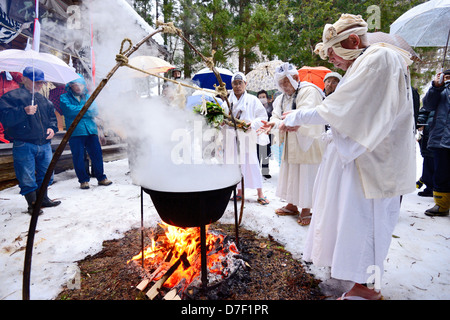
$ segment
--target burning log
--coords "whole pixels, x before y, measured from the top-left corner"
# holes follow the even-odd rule
[[[147,295],[150,299],[154,299],[161,291],[164,285],[164,292],[175,290],[180,297],[185,294],[187,289],[191,287],[202,287],[203,292],[216,285],[233,274],[234,270],[238,269],[240,264],[233,261],[234,257],[240,254],[233,240],[222,232],[214,230],[206,233],[206,226],[198,228],[181,228],[162,223],[158,225],[166,230],[165,235],[161,235],[156,238],[152,236],[152,243],[140,253],[127,262],[139,261],[144,253],[145,266],[143,270],[146,274],[145,279],[136,288],[142,291],[147,291],[148,285],[153,284]],[[176,268],[176,263],[180,264],[179,258],[184,254],[189,264],[184,269]],[[211,282],[211,287],[207,284]]]
[[[146,288],[161,271],[166,267],[166,263],[170,262],[170,261],[172,257],[175,246],[174,244],[171,249],[167,253],[165,258],[161,264],[158,267],[151,275],[148,279],[144,279],[136,288],[141,291],[144,291]],[[183,264],[185,269],[190,266],[185,267],[187,266],[186,265],[183,260]]]
[[[136,288],[141,291],[145,290],[145,289],[148,285],[150,282],[150,280],[148,279],[144,279]]]
[[[181,300],[181,297],[177,294],[177,290],[175,289],[172,290],[165,295],[163,299],[166,300]]]
[[[146,294],[149,299],[152,300],[159,294],[159,291],[168,278],[177,270],[181,263],[182,265],[183,263],[183,268],[185,269],[189,268],[190,264],[188,260],[187,259],[187,255],[185,251],[181,256],[169,269],[160,280],[158,280]]]

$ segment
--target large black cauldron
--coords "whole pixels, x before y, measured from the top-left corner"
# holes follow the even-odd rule
[[[229,202],[232,192],[236,186],[235,185],[221,189],[195,192],[169,192],[152,190],[143,188],[144,192],[149,194],[161,219],[168,224],[184,228],[189,227],[198,227],[208,225],[217,221],[222,217]]]

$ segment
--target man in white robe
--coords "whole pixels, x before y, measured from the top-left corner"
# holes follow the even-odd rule
[[[268,136],[262,137],[257,137],[256,132],[262,124],[262,120],[267,119],[267,111],[257,97],[246,92],[247,79],[243,73],[237,71],[232,78],[232,86],[233,90],[228,99],[231,104],[234,118],[244,121],[249,124],[251,129],[246,133],[238,132],[240,157],[239,159],[244,182],[244,188],[257,189],[257,199],[258,203],[265,205],[269,204],[269,200],[264,195],[262,188],[262,176],[259,164],[257,152],[256,143],[262,145],[266,145],[270,142]],[[238,200],[242,199],[242,186],[240,183],[237,187],[238,191],[236,196]],[[227,103],[223,103],[224,112],[228,114],[230,112]]]
[[[313,197],[313,215],[305,246],[303,257],[306,261],[312,261],[316,266],[331,266],[331,277],[355,282],[353,288],[342,295],[341,299],[381,299],[380,279],[384,269],[383,264],[388,252],[393,231],[399,215],[401,195],[413,192],[415,187],[415,152],[413,106],[408,65],[412,63],[406,51],[384,44],[368,45],[366,40],[367,24],[360,16],[345,14],[334,24],[325,26],[322,43],[317,45],[316,52],[346,73],[337,90],[313,110],[293,112],[285,117],[284,124],[289,132],[305,124],[330,124],[331,132],[328,136],[328,145],[318,172]]]
[[[274,107],[270,121],[264,123],[270,126],[277,139],[279,144],[284,143],[283,151],[276,192],[276,196],[288,202],[288,204],[274,211],[280,216],[299,215],[298,223],[303,226],[309,225],[311,218],[312,196],[314,183],[319,165],[322,159],[323,148],[322,135],[326,126],[320,125],[304,126],[296,132],[278,132],[283,113],[289,111],[299,109],[305,110],[313,108],[323,100],[324,96],[320,88],[309,82],[299,82],[298,71],[292,64],[284,63],[276,68],[274,79],[278,88],[283,94],[277,97],[274,103]],[[268,134],[270,130],[259,130]]]

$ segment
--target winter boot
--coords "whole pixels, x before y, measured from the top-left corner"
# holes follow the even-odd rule
[[[417,182],[416,180],[416,187],[417,189],[421,189],[424,183],[421,181],[421,180],[420,178]]]
[[[104,180],[98,181],[98,185],[103,186],[108,186],[112,184],[112,181],[108,180],[110,179],[105,178]]]
[[[46,191],[43,199],[42,206],[43,207],[54,207],[59,205],[60,203],[61,205],[61,201],[52,201],[48,196],[47,191]]]
[[[435,191],[433,192],[434,200],[436,205],[432,208],[429,209],[425,211],[425,215],[430,216],[445,216],[449,215],[450,201],[450,193],[437,192]]]
[[[422,191],[420,191],[418,192],[418,196],[425,197],[433,197],[433,193],[432,189],[431,189],[427,187]]]
[[[36,200],[36,190],[25,195],[25,198],[28,204],[28,213],[31,215],[33,212],[34,207]],[[41,214],[44,212],[41,210],[40,209],[39,214]]]

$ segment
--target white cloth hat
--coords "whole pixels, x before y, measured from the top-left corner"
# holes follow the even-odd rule
[[[340,82],[342,80],[342,76],[339,73],[335,72],[331,72],[329,73],[325,76],[323,81],[325,82],[328,78],[333,77],[337,78]]]
[[[246,83],[247,83],[247,79],[245,75],[241,72],[239,72],[235,73],[232,77],[231,82],[232,82],[236,80],[241,80],[245,82]]]

